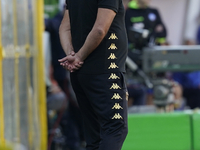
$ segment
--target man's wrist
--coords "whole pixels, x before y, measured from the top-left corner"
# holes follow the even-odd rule
[[[72,50],[68,50],[68,52],[67,50],[65,54],[68,56],[69,55],[74,55],[76,53]]]
[[[79,51],[78,53],[77,51],[76,55],[79,59],[79,60],[83,62],[84,60],[84,59]]]

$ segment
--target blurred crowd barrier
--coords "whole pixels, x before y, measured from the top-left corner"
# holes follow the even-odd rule
[[[47,145],[46,106],[46,99],[44,73],[42,37],[44,27],[43,26],[43,1],[39,0],[0,0],[0,150],[12,149],[17,150],[45,150]]]
[[[128,119],[129,130],[128,135],[124,143],[122,150],[199,150],[200,148],[200,121],[200,111],[193,112],[189,110],[190,111],[171,113],[162,113],[158,114],[154,113],[148,114],[130,114]]]

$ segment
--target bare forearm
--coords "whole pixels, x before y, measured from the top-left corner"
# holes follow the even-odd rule
[[[99,29],[93,29],[89,34],[83,46],[79,51],[77,54],[81,59],[81,60],[85,60],[89,54],[93,52],[96,49],[103,39],[106,33],[103,30]]]
[[[68,55],[72,50],[73,52],[73,48],[71,40],[71,34],[70,30],[67,30],[62,27],[62,26],[61,24],[59,31],[60,41],[63,49],[66,55]]]
[[[97,18],[93,28],[87,37],[86,40],[84,44],[77,54],[80,58],[81,60],[85,60],[89,54],[95,50],[101,42],[107,33],[114,18],[116,14],[114,11],[108,9],[100,8],[98,10]]]
[[[64,16],[60,26],[59,31],[60,41],[63,49],[66,55],[70,54],[71,51],[72,53],[73,49],[71,35],[71,29],[69,15],[68,10],[66,10],[64,14]]]

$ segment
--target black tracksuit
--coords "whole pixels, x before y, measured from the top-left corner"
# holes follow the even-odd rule
[[[98,8],[104,8],[112,10],[117,13],[106,36],[97,48],[85,59],[82,67],[77,71],[71,74],[71,82],[77,98],[84,122],[85,136],[87,144],[87,150],[120,150],[127,134],[127,115],[126,86],[124,80],[125,66],[125,62],[128,50],[127,47],[128,42],[126,33],[124,17],[125,11],[121,0],[66,0],[67,8],[69,11],[70,22],[71,28],[72,42],[75,53],[82,47],[89,33],[93,27],[97,16]]]

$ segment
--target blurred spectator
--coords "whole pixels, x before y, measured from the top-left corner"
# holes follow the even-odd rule
[[[50,89],[48,90],[47,99],[47,110],[63,111],[62,110],[62,108],[67,108],[67,98],[63,91],[59,88],[60,87],[54,84],[52,84]]]
[[[146,95],[147,91],[145,86],[138,83],[129,83],[128,81],[127,86],[127,88],[129,95],[128,105],[129,107],[135,105],[135,106],[144,105],[146,104]],[[133,82],[132,80],[131,82]]]
[[[138,30],[142,30],[147,29],[149,32],[149,37],[148,41],[149,43],[151,39],[152,40],[158,45],[164,44],[166,41],[167,32],[165,26],[162,21],[159,11],[157,9],[149,7],[149,1],[151,0],[131,0],[128,5],[128,9],[126,10],[126,14],[125,18],[127,33],[129,33],[130,28],[133,28]],[[136,43],[132,43],[136,45],[138,44]]]
[[[184,41],[184,45],[196,45],[196,42],[192,40],[187,39],[187,40]]]
[[[197,71],[193,72],[178,72],[173,74],[173,79],[181,85],[183,89],[183,97],[187,98],[186,99],[187,105],[188,106],[192,109],[194,109],[198,107],[200,108],[200,71]]]
[[[186,101],[184,97],[183,96],[183,90],[181,85],[180,87],[180,85],[175,83],[173,87],[174,101],[174,109],[177,111],[181,111],[185,109],[186,107]]]
[[[62,118],[60,122],[60,126],[62,127],[62,131],[66,138],[66,148],[69,148],[69,150],[79,150],[80,144],[80,142],[84,140],[83,137],[82,124],[82,120],[81,120],[79,108],[77,103],[72,89],[71,88],[69,80],[68,73],[60,64],[57,60],[66,56],[61,46],[59,36],[59,27],[63,17],[64,9],[64,5],[59,5],[61,11],[54,17],[49,19],[45,19],[45,30],[50,33],[51,54],[51,61],[53,72],[53,77],[57,83],[60,89],[64,92],[68,99],[68,106],[64,111],[65,112],[59,115],[62,115]],[[63,103],[63,105],[66,105],[67,103]],[[49,106],[53,106],[50,103]],[[51,100],[52,102],[52,98],[51,96]]]

